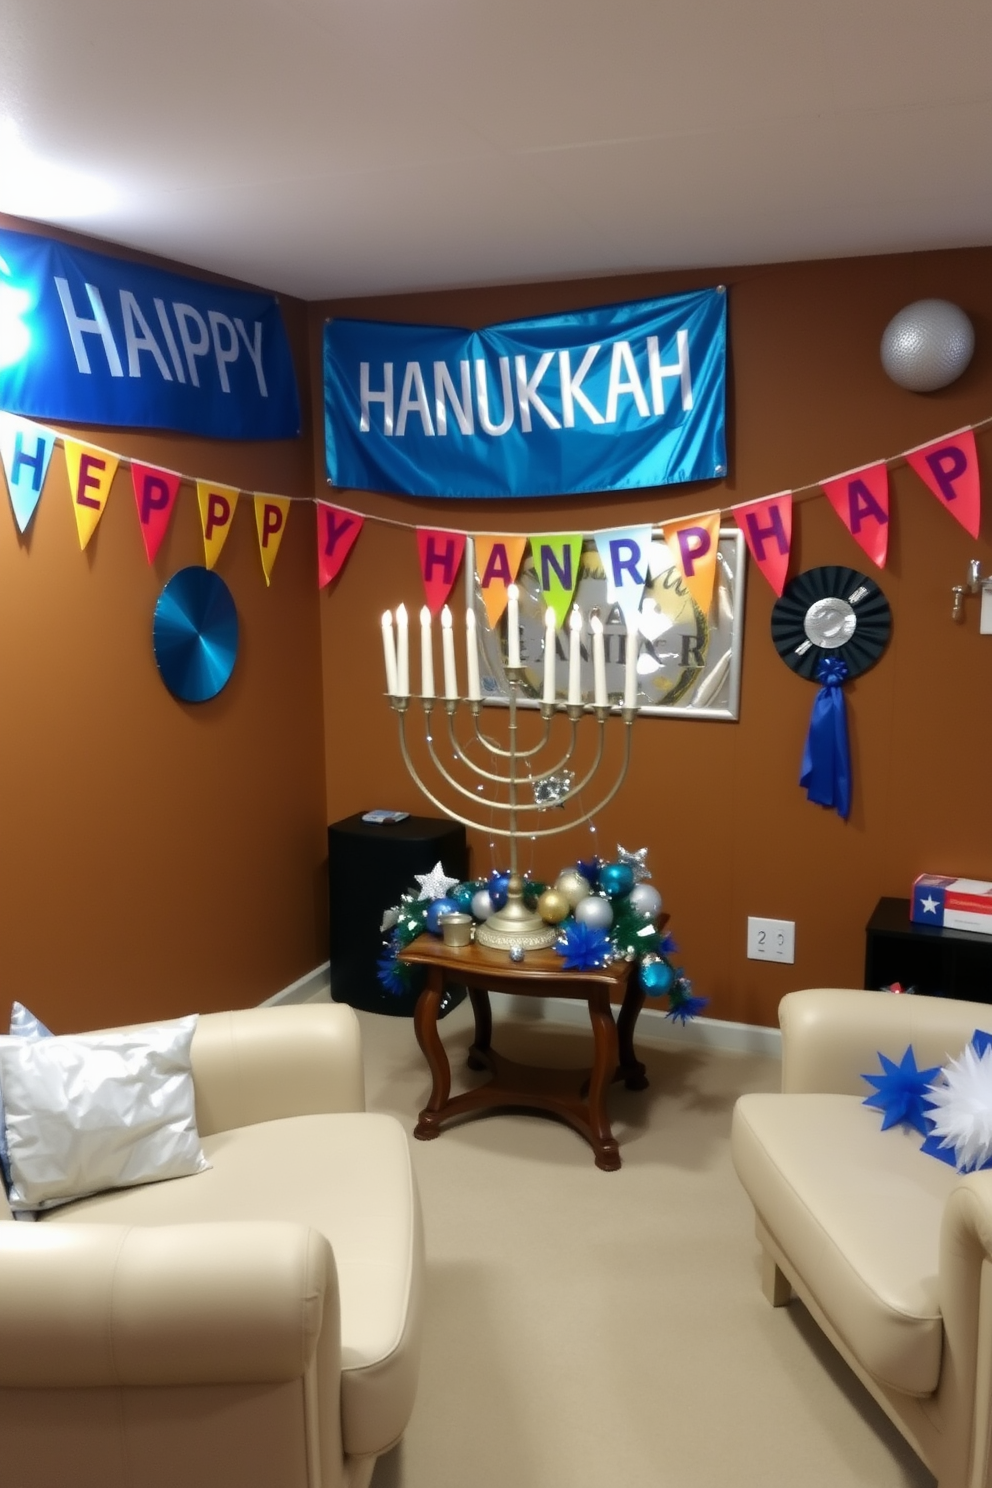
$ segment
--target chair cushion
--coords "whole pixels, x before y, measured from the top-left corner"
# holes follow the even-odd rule
[[[420,1342],[420,1279],[422,1272],[422,1239],[407,1136],[396,1118],[374,1112],[290,1117],[219,1133],[202,1139],[212,1169],[183,1179],[95,1196],[52,1212],[43,1222],[153,1225],[238,1220],[290,1220],[322,1230],[333,1246],[340,1291],[342,1343],[342,1426],[345,1452],[356,1455],[379,1453],[391,1446],[404,1430],[413,1404]]]
[[[735,1109],[732,1145],[735,1167],[758,1215],[841,1339],[873,1378],[898,1391],[922,1397],[936,1390],[940,1368],[943,1331],[938,1298],[938,1248],[944,1204],[958,1177],[953,1169],[920,1152],[920,1135],[897,1127],[882,1133],[878,1113],[866,1108],[858,1097],[828,1094],[751,1094],[740,1098]]]

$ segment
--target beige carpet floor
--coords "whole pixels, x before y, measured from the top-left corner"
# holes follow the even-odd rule
[[[587,1145],[565,1125],[540,1116],[498,1115],[470,1120],[412,1148],[424,1204],[428,1266],[427,1329],[418,1401],[404,1442],[376,1465],[373,1488],[838,1488],[935,1488],[932,1480],[797,1303],[775,1311],[762,1298],[751,1211],[731,1168],[728,1138],[733,1101],[741,1091],[778,1088],[779,1068],[774,1059],[639,1042],[651,1088],[638,1094],[614,1087],[611,1109],[624,1167],[614,1174],[597,1171]],[[409,1021],[362,1014],[369,1108],[396,1113],[409,1131],[429,1092],[429,1078]],[[581,1065],[588,1060],[588,1035],[549,1023],[496,1021],[494,1044],[524,1061]],[[479,1078],[464,1069],[471,1017],[463,1006],[440,1024],[458,1087]]]

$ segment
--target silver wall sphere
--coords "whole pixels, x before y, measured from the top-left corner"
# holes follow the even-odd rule
[[[973,327],[967,315],[956,305],[941,299],[924,299],[906,306],[890,322],[882,335],[881,358],[885,372],[898,385],[913,392],[929,392],[948,386],[964,373],[972,357],[975,339]]]

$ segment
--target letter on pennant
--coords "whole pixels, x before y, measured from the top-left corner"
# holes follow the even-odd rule
[[[482,596],[490,628],[495,629],[507,605],[507,592],[509,585],[515,582],[527,544],[527,537],[511,536],[476,536],[475,541],[475,558]]]
[[[318,568],[319,589],[323,588],[339,574],[362,529],[364,518],[359,514],[337,508],[330,504],[318,501],[316,505],[317,520]]]
[[[23,533],[31,520],[41,495],[56,437],[51,431],[9,414],[0,412],[0,449],[11,502],[19,531]]]
[[[578,580],[583,538],[581,534],[564,534],[552,536],[531,537],[531,547],[545,604],[553,609],[556,619],[556,628],[560,630],[564,624]]]
[[[782,492],[758,502],[740,504],[732,508],[737,523],[744,533],[747,544],[756,563],[777,595],[781,596],[786,581],[791,543],[792,519],[792,492]]]
[[[980,481],[976,447],[973,430],[968,428],[907,453],[907,461],[932,492],[973,537],[978,538],[980,523]]]
[[[119,461],[117,455],[64,438],[64,450],[70,491],[81,550],[85,549],[103,514]]]
[[[608,605],[618,604],[628,627],[635,622],[647,580],[651,541],[651,528],[647,526],[599,533],[594,537],[607,580],[606,601]]]
[[[436,615],[444,605],[456,579],[463,557],[466,539],[465,534],[446,531],[417,528],[417,538],[421,569],[428,608],[432,615]]]
[[[181,479],[176,473],[132,462],[131,472],[141,531],[149,565],[153,562],[166,531],[172,514]]]
[[[229,533],[239,493],[238,489],[202,481],[197,481],[197,494],[204,540],[205,564],[208,570],[212,570],[216,565]]]
[[[836,512],[855,539],[876,566],[885,568],[889,527],[889,507],[888,474],[886,463],[882,461],[821,483],[823,489]]]
[[[271,581],[271,575],[286,527],[291,503],[289,498],[269,495],[256,494],[254,498],[255,514],[261,560],[267,587]]]
[[[685,521],[664,524],[664,537],[693,599],[705,616],[709,612],[715,583],[720,521],[720,512],[716,511]]]

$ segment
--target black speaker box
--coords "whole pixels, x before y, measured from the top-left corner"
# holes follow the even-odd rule
[[[384,911],[400,901],[401,894],[415,886],[415,874],[427,874],[440,860],[447,875],[462,880],[468,876],[468,853],[465,828],[449,820],[411,816],[399,822],[375,824],[363,821],[361,814],[337,822],[328,828],[331,998],[363,1010],[398,1016],[412,1016],[417,994],[393,995],[378,982],[376,965],[385,936],[380,928]]]

